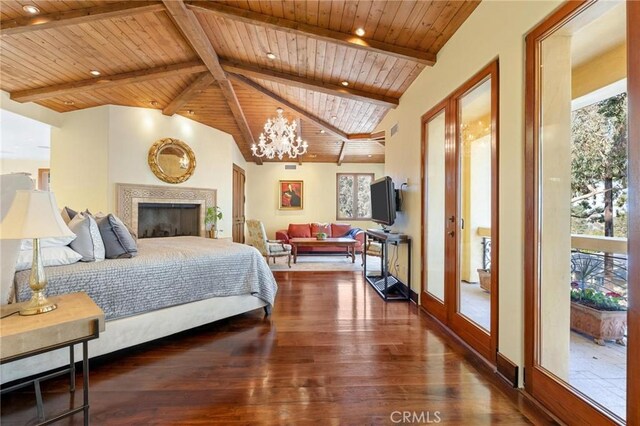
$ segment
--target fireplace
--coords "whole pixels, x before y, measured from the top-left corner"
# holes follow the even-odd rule
[[[139,238],[151,238],[181,236],[198,236],[200,229],[199,221],[200,217],[200,205],[189,203],[147,203],[141,202],[138,206],[138,234]]]
[[[139,237],[146,238],[162,236],[187,235],[205,236],[205,225],[204,221],[207,208],[216,206],[216,189],[192,188],[177,186],[163,186],[124,184],[118,183],[116,187],[118,216],[133,229],[138,231]],[[148,220],[154,220],[154,225],[147,224]],[[195,217],[196,225],[192,225],[192,217]],[[146,219],[143,215],[150,215],[152,219]],[[144,220],[145,224],[140,224],[140,220]],[[140,212],[144,210],[151,210],[148,212]]]

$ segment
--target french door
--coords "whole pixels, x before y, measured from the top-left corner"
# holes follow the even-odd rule
[[[525,390],[568,424],[640,424],[640,241],[640,1],[577,1],[566,3],[526,36],[526,136],[525,349]]]
[[[497,347],[498,277],[498,131],[498,61],[496,60],[478,73],[447,98],[423,116],[422,173],[422,288],[421,303],[425,309],[448,326],[477,351],[495,364]]]

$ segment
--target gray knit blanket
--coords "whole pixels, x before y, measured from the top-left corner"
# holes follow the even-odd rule
[[[196,237],[170,237],[138,240],[138,256],[128,259],[115,259],[89,263],[80,262],[70,265],[44,268],[48,283],[46,290],[48,296],[85,291],[103,311],[108,321],[172,306],[210,298],[238,295],[254,295],[272,306],[278,289],[275,279],[264,259],[255,248],[225,240],[218,240]],[[16,272],[17,301],[29,300],[32,294],[28,284],[30,270]]]

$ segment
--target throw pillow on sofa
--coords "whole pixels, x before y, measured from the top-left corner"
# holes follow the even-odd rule
[[[347,233],[351,230],[351,225],[349,224],[333,223],[331,225],[331,235],[336,238],[345,237]]]
[[[312,237],[316,237],[319,233],[324,233],[328,238],[332,237],[331,230],[331,228],[329,224],[315,223],[311,223],[310,226],[311,235]]]

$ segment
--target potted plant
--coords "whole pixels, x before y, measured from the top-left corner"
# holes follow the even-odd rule
[[[573,330],[593,337],[596,344],[604,345],[605,340],[615,340],[617,344],[625,345],[624,335],[627,327],[627,302],[621,294],[613,291],[604,291],[594,288],[593,278],[602,273],[602,262],[593,255],[581,254],[572,260],[574,266],[573,271],[578,280],[571,283],[571,302],[570,325]]]
[[[327,238],[327,234],[323,232],[320,232],[316,234],[316,238],[319,240],[325,240]]]
[[[479,281],[480,287],[484,290],[488,292],[491,292],[491,273],[490,269],[484,269],[479,268],[477,271],[479,277]]]
[[[221,209],[217,206],[207,208],[205,218],[205,224],[208,228],[209,236],[211,238],[217,238],[218,234],[218,229],[217,224],[218,220],[222,220],[223,216]]]

